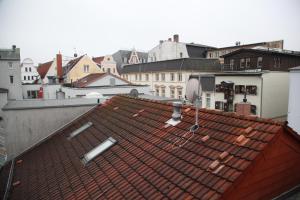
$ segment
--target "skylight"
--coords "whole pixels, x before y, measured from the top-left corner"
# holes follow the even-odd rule
[[[92,122],[88,122],[79,128],[75,130],[69,135],[68,139],[71,139],[79,134],[90,127],[91,126],[94,124]]]
[[[84,155],[82,161],[85,165],[86,164],[92,160],[97,156],[112,146],[117,142],[114,138],[110,137],[102,143],[97,146],[93,149]]]

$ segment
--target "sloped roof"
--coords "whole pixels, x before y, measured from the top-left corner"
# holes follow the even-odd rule
[[[93,57],[92,59],[95,63],[100,64],[101,64],[102,60],[103,62],[104,56],[99,56],[101,57]]]
[[[210,110],[200,109],[199,117],[200,128],[192,135],[189,130],[194,121],[195,110],[187,106],[183,107],[183,117],[181,123],[174,127],[166,127],[165,123],[172,116],[172,105],[165,103],[142,99],[131,98],[123,96],[116,96],[83,116],[57,132],[48,139],[20,156],[16,158],[13,182],[17,186],[12,186],[10,193],[10,199],[41,199],[45,198],[56,199],[170,199],[219,199],[242,176],[246,169],[255,164],[254,160],[262,155],[262,151],[276,138],[282,134],[286,134],[283,124],[255,117],[246,117]],[[80,162],[83,155],[110,137],[114,137],[117,143],[85,166]],[[92,121],[93,125],[71,140],[66,139],[70,133],[88,122]]]
[[[109,73],[92,73],[94,74],[90,74],[82,78],[75,82],[74,81],[74,86],[77,87],[85,87],[96,81],[101,79],[104,78],[104,77],[109,75],[117,79],[119,79],[129,84],[131,84],[130,82],[122,78]]]
[[[135,64],[129,65],[125,65],[121,71],[122,74],[125,73],[149,72],[170,71],[181,71],[179,70],[188,71],[206,71],[210,72],[219,71],[221,70],[220,64],[218,59],[195,58],[183,58],[181,59],[177,59],[160,61],[145,63]]]
[[[53,62],[54,61],[50,61],[39,65],[37,69],[38,72],[41,78],[41,79],[45,79],[44,78],[46,75]]]
[[[300,57],[300,52],[295,51],[283,50],[267,49],[251,49],[244,48],[237,50],[230,53],[226,54],[220,57],[224,57],[224,58],[228,56],[234,55],[242,52],[253,52],[258,53],[271,54],[284,55],[291,56]]]
[[[117,70],[120,75],[121,68],[125,65],[129,63],[124,63],[124,58],[127,58],[127,62],[129,61],[132,51],[126,50],[120,50],[116,52],[112,55],[114,60],[117,64]],[[137,51],[138,57],[143,59],[148,59],[148,53],[144,52],[141,52]]]
[[[66,74],[78,63],[81,59],[82,58],[86,55],[83,55],[74,59],[70,60],[64,68],[64,74]]]

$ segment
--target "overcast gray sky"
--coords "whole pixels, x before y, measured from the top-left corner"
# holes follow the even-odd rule
[[[59,50],[65,55],[73,55],[75,47],[79,54],[86,53],[91,56],[99,56],[113,53],[120,49],[130,49],[134,47],[139,50],[147,51],[156,46],[161,39],[166,39],[176,33],[180,35],[180,40],[184,42],[194,42],[218,47],[234,45],[235,41],[241,41],[242,44],[248,43],[284,39],[285,49],[300,50],[300,0],[194,0],[84,0],[0,0],[0,48],[10,48],[13,43],[21,48],[21,59],[28,57],[32,58],[36,64],[40,62],[45,62],[52,59]]]

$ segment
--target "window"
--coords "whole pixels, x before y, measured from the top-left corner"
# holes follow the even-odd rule
[[[31,80],[34,80],[34,76],[31,76]]]
[[[245,86],[243,85],[235,85],[235,94],[244,94],[245,92]]]
[[[184,53],[180,52],[180,58],[183,58],[183,54]]]
[[[105,72],[105,70],[106,69],[102,68],[102,71]]]
[[[10,76],[10,82],[12,85],[14,81],[14,77],[12,76]]]
[[[24,80],[26,80],[26,76],[24,76]]]
[[[110,85],[113,86],[115,85],[115,78],[110,78]]]
[[[211,95],[212,94],[208,93],[206,95],[206,108],[210,108],[211,106]]]
[[[262,57],[258,57],[257,63],[257,67],[260,68],[262,67],[262,62],[263,58]]]
[[[170,76],[170,80],[173,81],[175,80],[174,73],[171,73]]]
[[[182,81],[182,73],[178,73],[178,81]]]
[[[245,66],[245,59],[240,59],[240,68],[244,68]]]
[[[137,79],[138,75],[136,73],[135,75],[135,79],[137,82],[138,78]]]
[[[256,109],[257,111],[256,106],[256,105],[251,105],[251,114],[256,115]]]
[[[145,80],[148,81],[149,81],[149,74],[146,74],[145,76]]]
[[[29,71],[28,70],[27,66],[26,68],[25,66],[25,72]]]
[[[157,72],[155,75],[155,80],[158,81],[159,81],[159,74]]]
[[[12,62],[8,62],[9,68],[12,68],[13,67],[13,63]]]
[[[216,101],[215,104],[215,109],[222,110],[224,110],[224,102],[218,101]]]
[[[234,67],[234,59],[230,59],[230,69],[232,70]]]
[[[247,84],[246,89],[247,94],[253,95],[257,95],[257,86],[248,85]]]
[[[165,73],[162,73],[161,76],[161,81],[165,81]]]
[[[97,146],[93,149],[84,155],[82,161],[85,165],[86,164],[92,160],[97,156],[102,153],[106,150],[112,146],[117,142],[114,138],[110,137],[109,138],[99,145]]]
[[[224,87],[220,84],[216,84],[215,87],[215,92],[224,92]]]
[[[280,58],[276,57],[274,59],[274,68],[280,68],[280,64],[281,64]]]
[[[177,89],[178,99],[182,99],[182,89],[180,88]]]
[[[28,76],[28,80],[30,80],[30,76]]]
[[[87,73],[89,72],[89,65],[84,65],[84,72]]]
[[[73,131],[68,137],[68,139],[71,139],[75,137],[87,129],[93,125],[93,124],[92,122],[88,122],[79,128]]]
[[[175,98],[175,89],[174,88],[170,88],[170,96],[171,98]]]
[[[139,74],[139,80],[140,82],[142,78],[142,74]]]
[[[115,68],[113,68],[113,73],[115,73]]]
[[[155,90],[156,96],[159,96],[159,88],[156,88]]]
[[[165,88],[163,88],[165,87],[161,88],[161,96],[164,97],[165,97]]]
[[[109,68],[107,68],[107,72],[110,73],[111,73],[111,69]]]
[[[127,57],[124,57],[123,60],[124,63],[127,63]]]
[[[29,72],[31,72],[31,67],[29,67]]]
[[[250,66],[250,58],[246,58],[246,68],[249,68]]]

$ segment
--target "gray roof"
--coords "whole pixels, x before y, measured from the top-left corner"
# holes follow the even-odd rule
[[[163,61],[144,63],[129,65],[124,66],[121,72],[122,73],[127,73],[146,72],[150,72],[169,71],[177,71],[181,70],[188,71],[197,71],[210,72],[221,71],[221,66],[218,59],[193,58],[183,58],[181,59],[165,60]]]
[[[0,60],[20,60],[20,48],[16,48],[14,49],[0,49]]]
[[[190,58],[206,58],[207,51],[210,50],[215,49],[217,48],[206,46],[207,45],[202,45],[190,43],[186,43],[186,46],[188,54]]]
[[[117,69],[120,74],[121,68],[125,65],[129,63],[124,63],[124,59],[123,58],[127,57],[127,62],[129,61],[132,51],[126,50],[120,50],[118,51],[112,55],[114,60],[115,61],[117,65]],[[144,59],[148,60],[148,53],[142,52],[137,51],[138,57]]]
[[[8,93],[8,89],[4,88],[0,88],[0,93]]]

